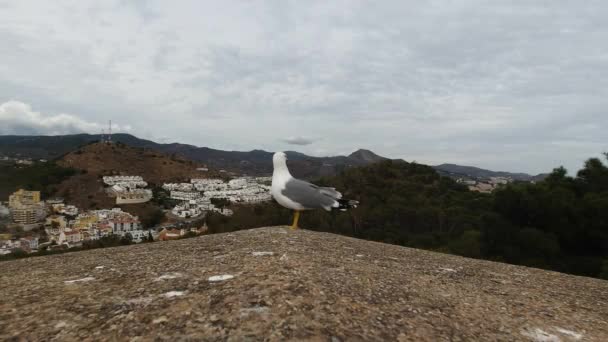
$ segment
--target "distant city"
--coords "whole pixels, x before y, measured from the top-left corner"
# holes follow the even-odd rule
[[[484,193],[489,193],[493,191],[499,187],[505,185],[514,181],[511,177],[491,177],[482,180],[474,179],[460,178],[456,178],[457,183],[463,184],[467,186],[469,190]]]
[[[204,223],[199,227],[183,228],[179,229],[166,225],[144,229],[138,217],[117,207],[104,209],[83,211],[59,198],[41,199],[41,192],[35,189],[20,189],[9,196],[6,205],[0,202],[0,219],[8,220],[10,224],[18,226],[29,234],[24,237],[17,237],[9,233],[0,233],[0,256],[16,252],[35,253],[42,249],[59,250],[82,247],[83,243],[113,236],[135,243],[169,240],[184,237],[188,232],[197,235],[207,232],[207,228]],[[261,203],[272,199],[269,192],[271,177],[240,177],[225,182],[221,179],[207,179],[203,178],[191,179],[190,183],[164,183],[161,188],[170,193],[170,198],[179,202],[166,214],[178,220],[204,218],[206,213],[215,212],[230,217],[234,211],[223,206],[216,206],[213,201],[235,204]],[[103,177],[107,195],[115,198],[116,205],[127,204],[144,203],[153,199],[153,191],[146,188],[148,184],[141,176],[133,175]],[[34,161],[17,159],[16,163],[30,165]]]

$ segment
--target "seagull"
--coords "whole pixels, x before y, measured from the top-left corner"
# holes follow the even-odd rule
[[[271,193],[274,199],[281,205],[286,208],[294,210],[294,219],[291,228],[298,229],[298,222],[301,211],[319,209],[324,209],[330,211],[335,209],[343,211],[352,208],[356,208],[358,201],[342,199],[342,194],[331,187],[322,187],[294,178],[290,173],[286,163],[287,159],[285,152],[276,152],[273,156],[273,172],[271,189]]]

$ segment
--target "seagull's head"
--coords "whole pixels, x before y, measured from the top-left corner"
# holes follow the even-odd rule
[[[273,166],[275,169],[280,168],[286,168],[286,164],[287,158],[286,154],[283,152],[275,152],[273,156]]]

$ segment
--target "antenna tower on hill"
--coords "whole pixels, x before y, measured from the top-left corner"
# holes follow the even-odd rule
[[[112,135],[112,123],[110,119],[109,122],[109,126],[108,137],[107,141],[110,145],[112,143],[112,139],[111,141]]]

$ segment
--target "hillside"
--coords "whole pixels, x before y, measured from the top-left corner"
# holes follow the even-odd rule
[[[108,197],[104,190],[105,186],[102,181],[102,177],[106,175],[140,175],[152,186],[160,186],[164,182],[173,182],[188,181],[192,178],[203,178],[216,175],[213,171],[204,174],[195,169],[203,165],[178,157],[171,156],[151,150],[131,147],[123,144],[111,144],[93,143],[65,155],[56,162],[61,166],[81,170],[78,174],[60,183],[56,188],[56,195],[65,198],[67,202],[84,209],[93,208],[106,208],[114,206],[115,198]],[[149,217],[157,209],[153,203],[122,205],[123,209],[144,218]]]
[[[65,155],[58,161],[58,165],[84,170],[91,174],[102,175],[122,174],[127,175],[141,175],[147,182],[160,185],[164,182],[173,181],[189,181],[190,178],[201,177],[202,173],[195,169],[204,165],[189,160],[153,151],[121,144],[113,144],[93,143]]]
[[[112,248],[4,262],[0,280],[0,295],[7,300],[0,301],[0,339],[48,340],[261,340],[280,341],[292,339],[322,341],[377,340],[422,341],[458,340],[559,341],[603,341],[608,339],[608,282],[535,269],[464,258],[354,239],[331,234],[274,227],[168,242]],[[235,278],[214,282],[208,279],[228,274]]]
[[[470,166],[465,166],[453,164],[443,164],[439,165],[433,166],[437,171],[446,176],[455,176],[466,177],[474,179],[487,179],[491,177],[506,177],[521,181],[539,181],[545,178],[548,174],[531,175],[524,173],[518,173],[499,171],[493,171]]]

